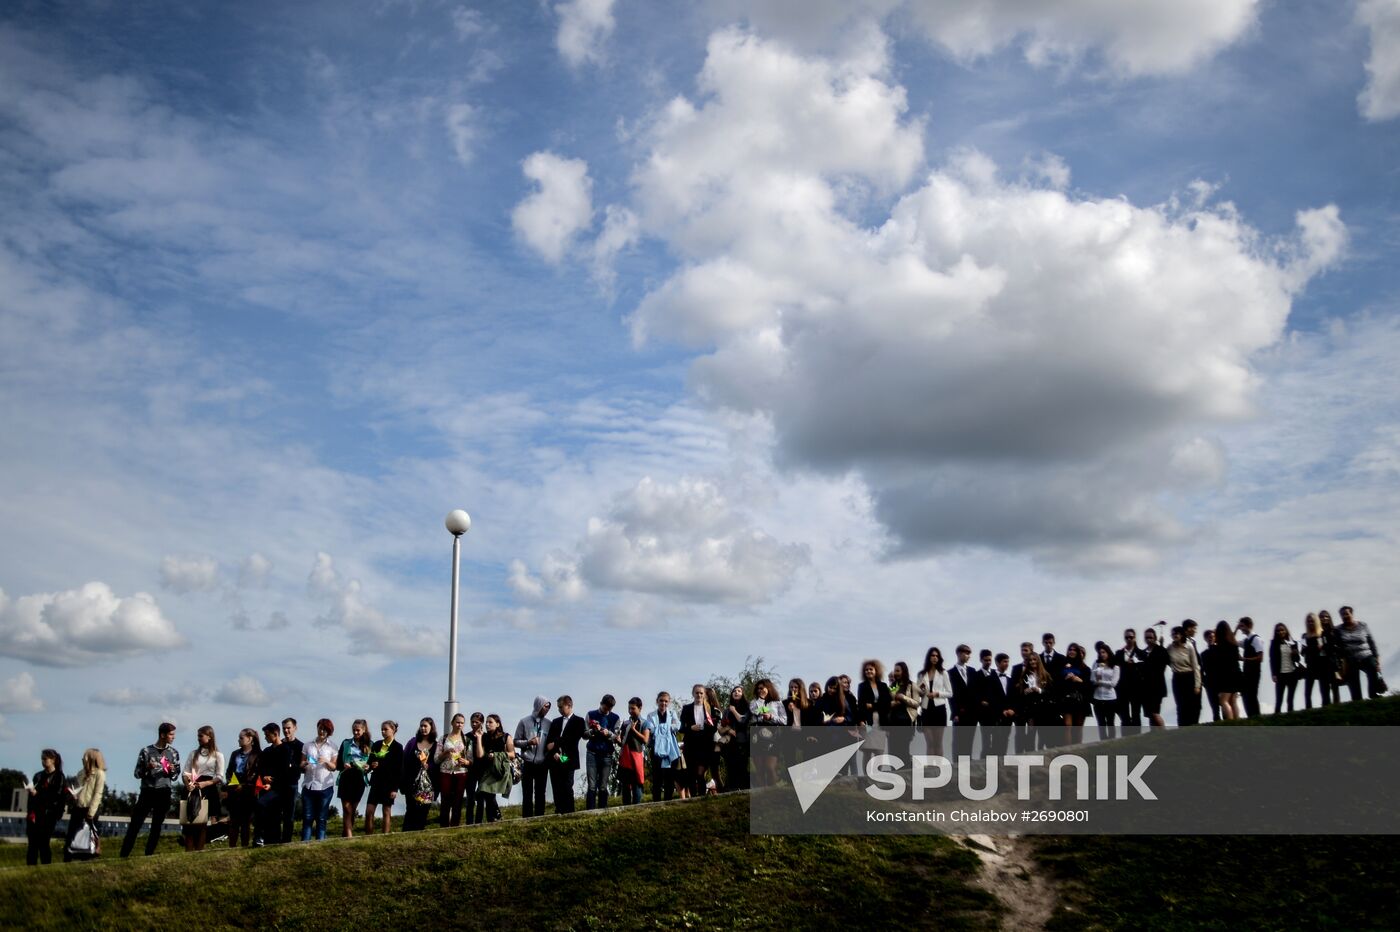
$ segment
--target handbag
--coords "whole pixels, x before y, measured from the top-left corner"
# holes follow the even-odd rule
[[[209,820],[209,802],[204,791],[200,789],[192,792],[186,800],[182,801],[179,807],[179,821],[181,825],[200,825],[207,824]]]
[[[67,846],[68,853],[81,856],[94,857],[100,854],[100,837],[90,821],[85,821],[79,829]]]

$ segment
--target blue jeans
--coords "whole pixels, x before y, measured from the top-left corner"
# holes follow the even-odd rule
[[[302,841],[310,841],[314,823],[317,840],[325,840],[329,806],[335,787],[328,787],[323,790],[303,789],[301,795],[303,818]]]
[[[612,771],[615,761],[612,752],[600,753],[589,751],[586,756],[587,775],[586,809],[608,808],[609,785]]]

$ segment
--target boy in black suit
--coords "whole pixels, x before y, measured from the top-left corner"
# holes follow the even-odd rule
[[[559,697],[556,707],[560,715],[551,723],[546,742],[546,753],[556,813],[569,813],[575,811],[574,788],[575,775],[579,767],[579,743],[584,735],[586,727],[583,719],[572,715],[573,702],[569,695]]]

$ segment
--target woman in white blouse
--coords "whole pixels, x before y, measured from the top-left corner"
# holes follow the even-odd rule
[[[224,755],[218,751],[212,725],[203,725],[197,731],[198,746],[189,754],[183,775],[187,797],[184,803],[186,818],[180,820],[185,823],[185,846],[188,851],[202,851],[207,840],[208,824],[217,820],[221,814],[219,790],[225,770]],[[195,823],[202,800],[208,802],[206,822]]]
[[[943,755],[945,729],[949,722],[952,685],[944,666],[943,657],[938,647],[929,647],[925,661],[917,682],[920,701],[919,722],[923,729],[928,755]]]
[[[1100,728],[1102,737],[1112,737],[1114,732],[1115,710],[1118,701],[1117,690],[1120,674],[1120,670],[1116,667],[1112,651],[1106,643],[1101,641],[1096,644],[1097,660],[1091,671],[1091,679],[1093,686],[1092,705],[1096,721]]]

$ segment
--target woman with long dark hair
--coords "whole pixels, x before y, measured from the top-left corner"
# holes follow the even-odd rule
[[[1340,693],[1341,686],[1346,674],[1346,664],[1335,626],[1329,610],[1323,609],[1318,612],[1318,619],[1321,632],[1327,646],[1327,655],[1329,662],[1322,678],[1322,685],[1329,695],[1331,703],[1335,704],[1341,702]]]
[[[337,757],[339,770],[337,796],[341,803],[342,827],[342,837],[353,837],[353,828],[357,818],[357,810],[367,787],[368,763],[371,748],[367,720],[357,718],[352,724],[351,736],[342,741]]]
[[[731,689],[728,705],[721,717],[717,732],[720,756],[724,763],[725,775],[722,787],[724,791],[747,789],[749,785],[749,742],[748,737],[750,704],[742,686],[737,685]]]
[[[921,707],[921,700],[906,662],[898,661],[894,665],[890,674],[889,685],[890,697],[888,711],[883,721],[891,730],[887,732],[889,740],[889,751],[906,764],[911,761],[910,753],[916,717]]]
[[[72,853],[70,847],[79,830],[86,824],[94,834],[99,831],[98,815],[103,800],[106,772],[105,759],[98,748],[89,748],[83,754],[78,786],[69,810],[69,822],[63,850],[63,862],[85,859],[89,856]]]
[[[944,665],[943,655],[938,647],[934,646],[928,649],[918,680],[918,691],[921,702],[918,723],[922,727],[927,754],[941,756],[944,750],[944,737],[951,715],[952,684]]]
[[[495,822],[501,819],[498,796],[508,796],[512,787],[511,765],[516,755],[512,736],[505,731],[499,715],[492,713],[485,716],[483,730],[473,732],[475,749],[476,790],[475,794],[476,822]]]
[[[381,739],[372,744],[369,757],[370,781],[365,818],[366,834],[374,834],[376,809],[382,807],[382,828],[384,835],[392,832],[392,809],[400,788],[404,754],[403,746],[396,740],[398,722],[387,720],[381,723]]]
[[[754,765],[755,786],[762,787],[776,785],[778,778],[777,766],[778,762],[777,742],[780,733],[777,729],[793,723],[788,714],[786,701],[780,701],[772,680],[764,678],[754,682],[754,699],[750,706],[751,748]],[[797,691],[800,695],[801,688],[799,683]]]
[[[1114,732],[1115,714],[1118,707],[1117,687],[1120,677],[1120,671],[1117,666],[1111,649],[1105,642],[1099,641],[1095,646],[1097,658],[1091,673],[1094,688],[1092,702],[1096,722],[1104,737],[1112,737]]]
[[[1274,714],[1282,713],[1285,697],[1289,713],[1294,710],[1294,692],[1301,675],[1303,663],[1299,642],[1292,638],[1288,628],[1284,623],[1277,623],[1269,647],[1269,657],[1272,679],[1275,686]]]
[[[57,823],[63,812],[65,783],[61,755],[54,749],[46,748],[41,751],[41,770],[35,773],[31,781],[25,787],[29,796],[27,822],[26,826],[28,842],[26,861],[27,865],[48,864],[52,861],[51,840]]]
[[[197,731],[197,747],[187,756],[187,765],[183,773],[185,798],[182,802],[185,847],[187,851],[203,850],[207,841],[209,824],[220,818],[219,792],[225,768],[224,755],[218,751],[214,731],[211,725],[203,725]],[[203,823],[198,821],[201,805],[207,805]]]
[[[1239,717],[1234,702],[1243,685],[1243,676],[1240,666],[1242,661],[1241,652],[1235,633],[1227,621],[1220,620],[1215,629],[1215,643],[1208,662],[1208,681],[1216,694],[1223,720],[1232,720]]]
[[[456,713],[451,720],[448,734],[442,738],[437,747],[435,758],[439,773],[440,787],[440,807],[439,824],[443,827],[457,827],[461,825],[462,805],[467,786],[471,757],[468,739],[465,732],[466,718],[460,713]]]
[[[1065,650],[1065,663],[1059,679],[1058,701],[1062,714],[1062,721],[1066,729],[1066,742],[1072,745],[1082,743],[1082,730],[1090,710],[1093,692],[1092,672],[1085,662],[1086,656],[1084,646],[1072,642]]]
[[[432,762],[438,739],[434,718],[424,717],[420,722],[418,733],[405,745],[401,789],[406,799],[406,812],[403,822],[403,831],[418,831],[426,828],[430,808],[436,794]]]
[[[250,845],[254,818],[257,775],[257,762],[261,747],[257,732],[250,728],[243,728],[239,734],[239,748],[230,755],[224,774],[229,815],[228,842],[230,848]]]

